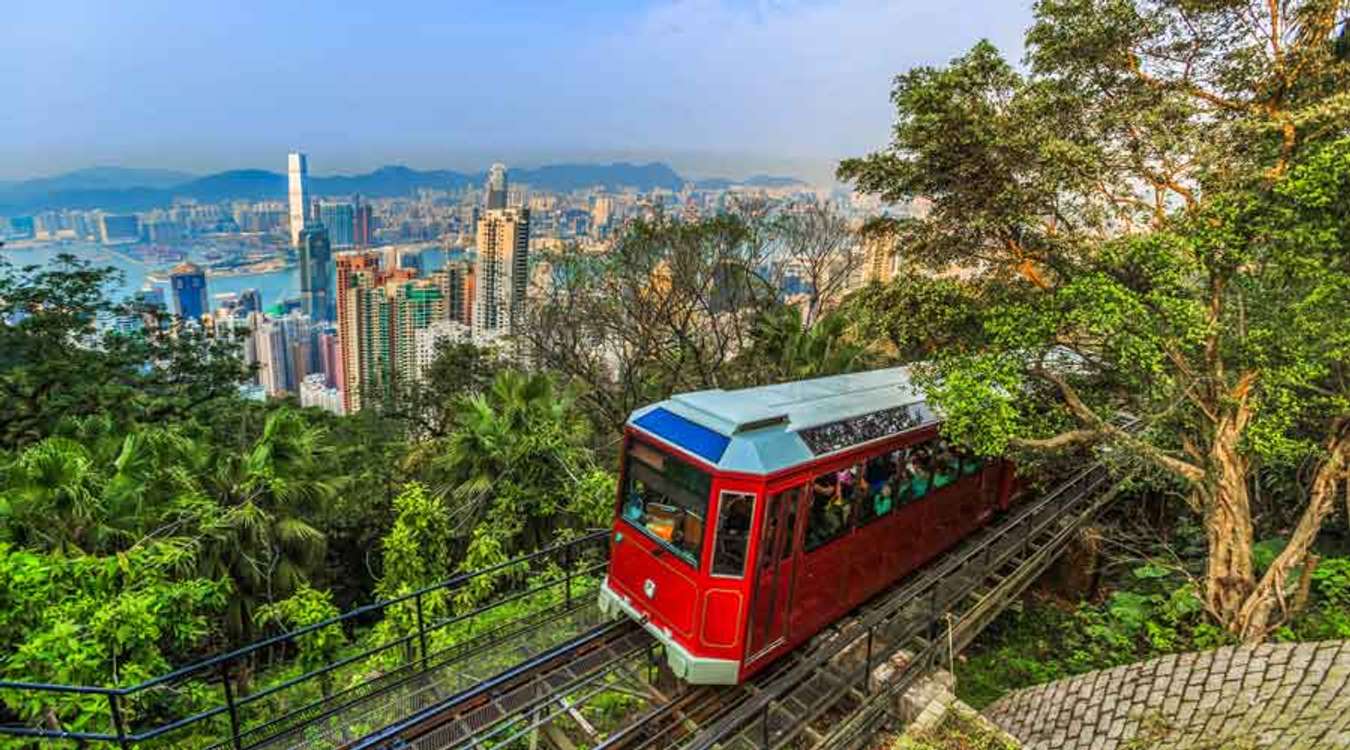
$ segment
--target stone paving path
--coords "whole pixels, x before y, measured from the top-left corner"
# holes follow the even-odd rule
[[[1350,640],[1298,644],[1269,644],[1253,647],[1227,647],[1207,652],[1173,655],[1141,663],[1091,673],[1015,692],[986,708],[985,716],[1019,739],[1028,750],[1137,750],[1152,748],[1204,750],[1297,749],[1350,749]]]

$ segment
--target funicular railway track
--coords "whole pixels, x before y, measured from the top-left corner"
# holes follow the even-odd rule
[[[675,695],[665,696],[593,746],[604,750],[671,748],[708,750],[712,748],[859,747],[891,719],[891,699],[932,668],[946,663],[1052,563],[1073,535],[1115,494],[1107,468],[1095,464],[1046,494],[1018,506],[772,666],[746,683],[726,686],[692,686]],[[606,690],[606,677],[650,651],[654,642],[635,622],[619,621],[597,628],[345,747],[433,750],[483,746],[521,738]],[[912,654],[906,666],[879,685],[872,678],[873,668],[900,649]]]

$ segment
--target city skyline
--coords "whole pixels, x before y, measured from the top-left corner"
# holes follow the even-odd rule
[[[550,161],[664,161],[697,178],[781,172],[813,180],[829,179],[837,159],[859,153],[889,133],[891,109],[885,95],[895,74],[917,64],[941,64],[983,36],[1014,50],[1027,4],[986,1],[942,9],[874,0],[754,3],[727,0],[627,3],[600,2],[353,5],[306,13],[299,27],[285,4],[167,5],[144,1],[116,7],[84,2],[25,3],[10,12],[9,56],[21,62],[0,72],[0,82],[17,100],[44,104],[13,109],[0,125],[0,180],[22,179],[108,164],[207,173],[271,163],[270,154],[297,148],[324,155],[324,171],[349,174],[391,163],[479,170],[494,158],[519,167]],[[471,63],[491,54],[504,59],[486,76]]]

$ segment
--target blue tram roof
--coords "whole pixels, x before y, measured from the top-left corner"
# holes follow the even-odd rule
[[[900,367],[735,390],[716,389],[680,394],[634,411],[627,423],[635,429],[700,457],[722,470],[766,475],[871,441],[938,422],[937,417],[927,404],[923,394],[911,381],[908,368]]]

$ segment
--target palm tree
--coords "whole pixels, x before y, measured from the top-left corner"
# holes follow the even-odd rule
[[[571,488],[589,468],[583,447],[588,433],[587,424],[575,413],[573,395],[557,388],[550,376],[508,370],[498,373],[488,391],[461,399],[453,431],[432,466],[441,476],[435,491],[450,498],[452,528],[463,537],[489,519],[498,524],[506,536],[508,550],[533,547],[550,540],[561,514],[570,499]]]
[[[322,566],[326,550],[325,536],[308,522],[335,493],[335,482],[318,476],[316,459],[323,449],[323,430],[308,423],[301,414],[284,408],[268,415],[261,435],[247,451],[216,450],[210,453],[207,464],[200,466],[202,492],[219,506],[221,513],[207,528],[207,542],[200,562],[202,574],[210,578],[229,577],[236,589],[227,609],[227,627],[234,637],[247,640],[252,635],[254,615],[257,606],[289,597]]]
[[[740,363],[745,370],[747,384],[754,385],[824,376],[854,371],[865,366],[865,349],[848,339],[846,318],[836,313],[821,317],[809,328],[804,326],[800,309],[794,306],[779,305],[763,311],[756,319],[752,334],[753,344]]]

